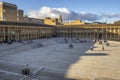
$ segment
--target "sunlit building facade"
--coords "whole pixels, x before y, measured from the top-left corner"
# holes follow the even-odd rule
[[[62,16],[60,14],[59,18],[54,18],[46,17],[44,21],[45,24],[50,25],[61,25],[63,21],[62,20]]]
[[[5,21],[18,22],[23,22],[23,10],[20,10],[16,8],[18,7],[14,4],[4,2],[0,2],[0,21]]]

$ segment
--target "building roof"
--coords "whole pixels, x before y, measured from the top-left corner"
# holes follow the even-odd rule
[[[5,2],[0,2],[0,4],[9,6],[16,7],[18,7],[14,4],[13,4]]]
[[[11,25],[24,26],[33,26],[37,27],[35,26],[48,27],[55,27],[53,26],[44,24],[40,24],[28,23],[16,22],[4,21],[0,21],[0,25]]]

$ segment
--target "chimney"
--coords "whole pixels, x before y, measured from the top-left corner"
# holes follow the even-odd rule
[[[62,15],[60,15],[58,21],[60,23],[62,23]]]

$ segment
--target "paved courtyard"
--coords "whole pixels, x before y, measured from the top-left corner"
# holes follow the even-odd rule
[[[105,44],[101,45],[97,43],[99,42],[94,43],[91,41],[83,42],[79,42],[73,39],[68,39],[68,40],[67,44],[64,40],[65,39],[54,38],[52,39],[45,39],[39,42],[43,42],[40,44],[46,44],[42,46],[44,47],[34,48],[29,48],[31,47],[25,45],[21,47],[27,47],[30,49],[25,50],[22,52],[23,49],[19,48],[19,52],[14,53],[15,50],[11,51],[11,50],[3,52],[0,53],[1,54],[0,59],[0,80],[19,80],[27,76],[21,74],[21,69],[26,67],[26,66],[26,64],[29,64],[29,66],[27,66],[28,67],[31,69],[31,74],[40,69],[45,68],[39,72],[30,79],[31,80],[120,80],[120,42],[111,41],[107,41],[111,44],[108,46],[105,45]],[[93,51],[90,50],[91,45],[95,47]],[[68,46],[72,43],[73,44],[73,48],[71,48]],[[103,52],[102,47],[102,46],[104,45],[105,49]],[[4,47],[0,46],[1,49]],[[20,46],[22,45],[16,44]],[[16,50],[18,49],[17,47]],[[10,54],[7,53],[9,52]]]

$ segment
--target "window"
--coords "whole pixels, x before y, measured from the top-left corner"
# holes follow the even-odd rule
[[[17,18],[17,21],[19,21],[19,18]]]
[[[14,16],[11,16],[11,20],[15,19],[14,18]]]
[[[19,13],[17,13],[17,16],[19,16]]]
[[[11,13],[15,12],[13,11],[15,10],[10,10]]]
[[[7,16],[3,15],[3,19],[5,22],[6,18],[6,17]]]

